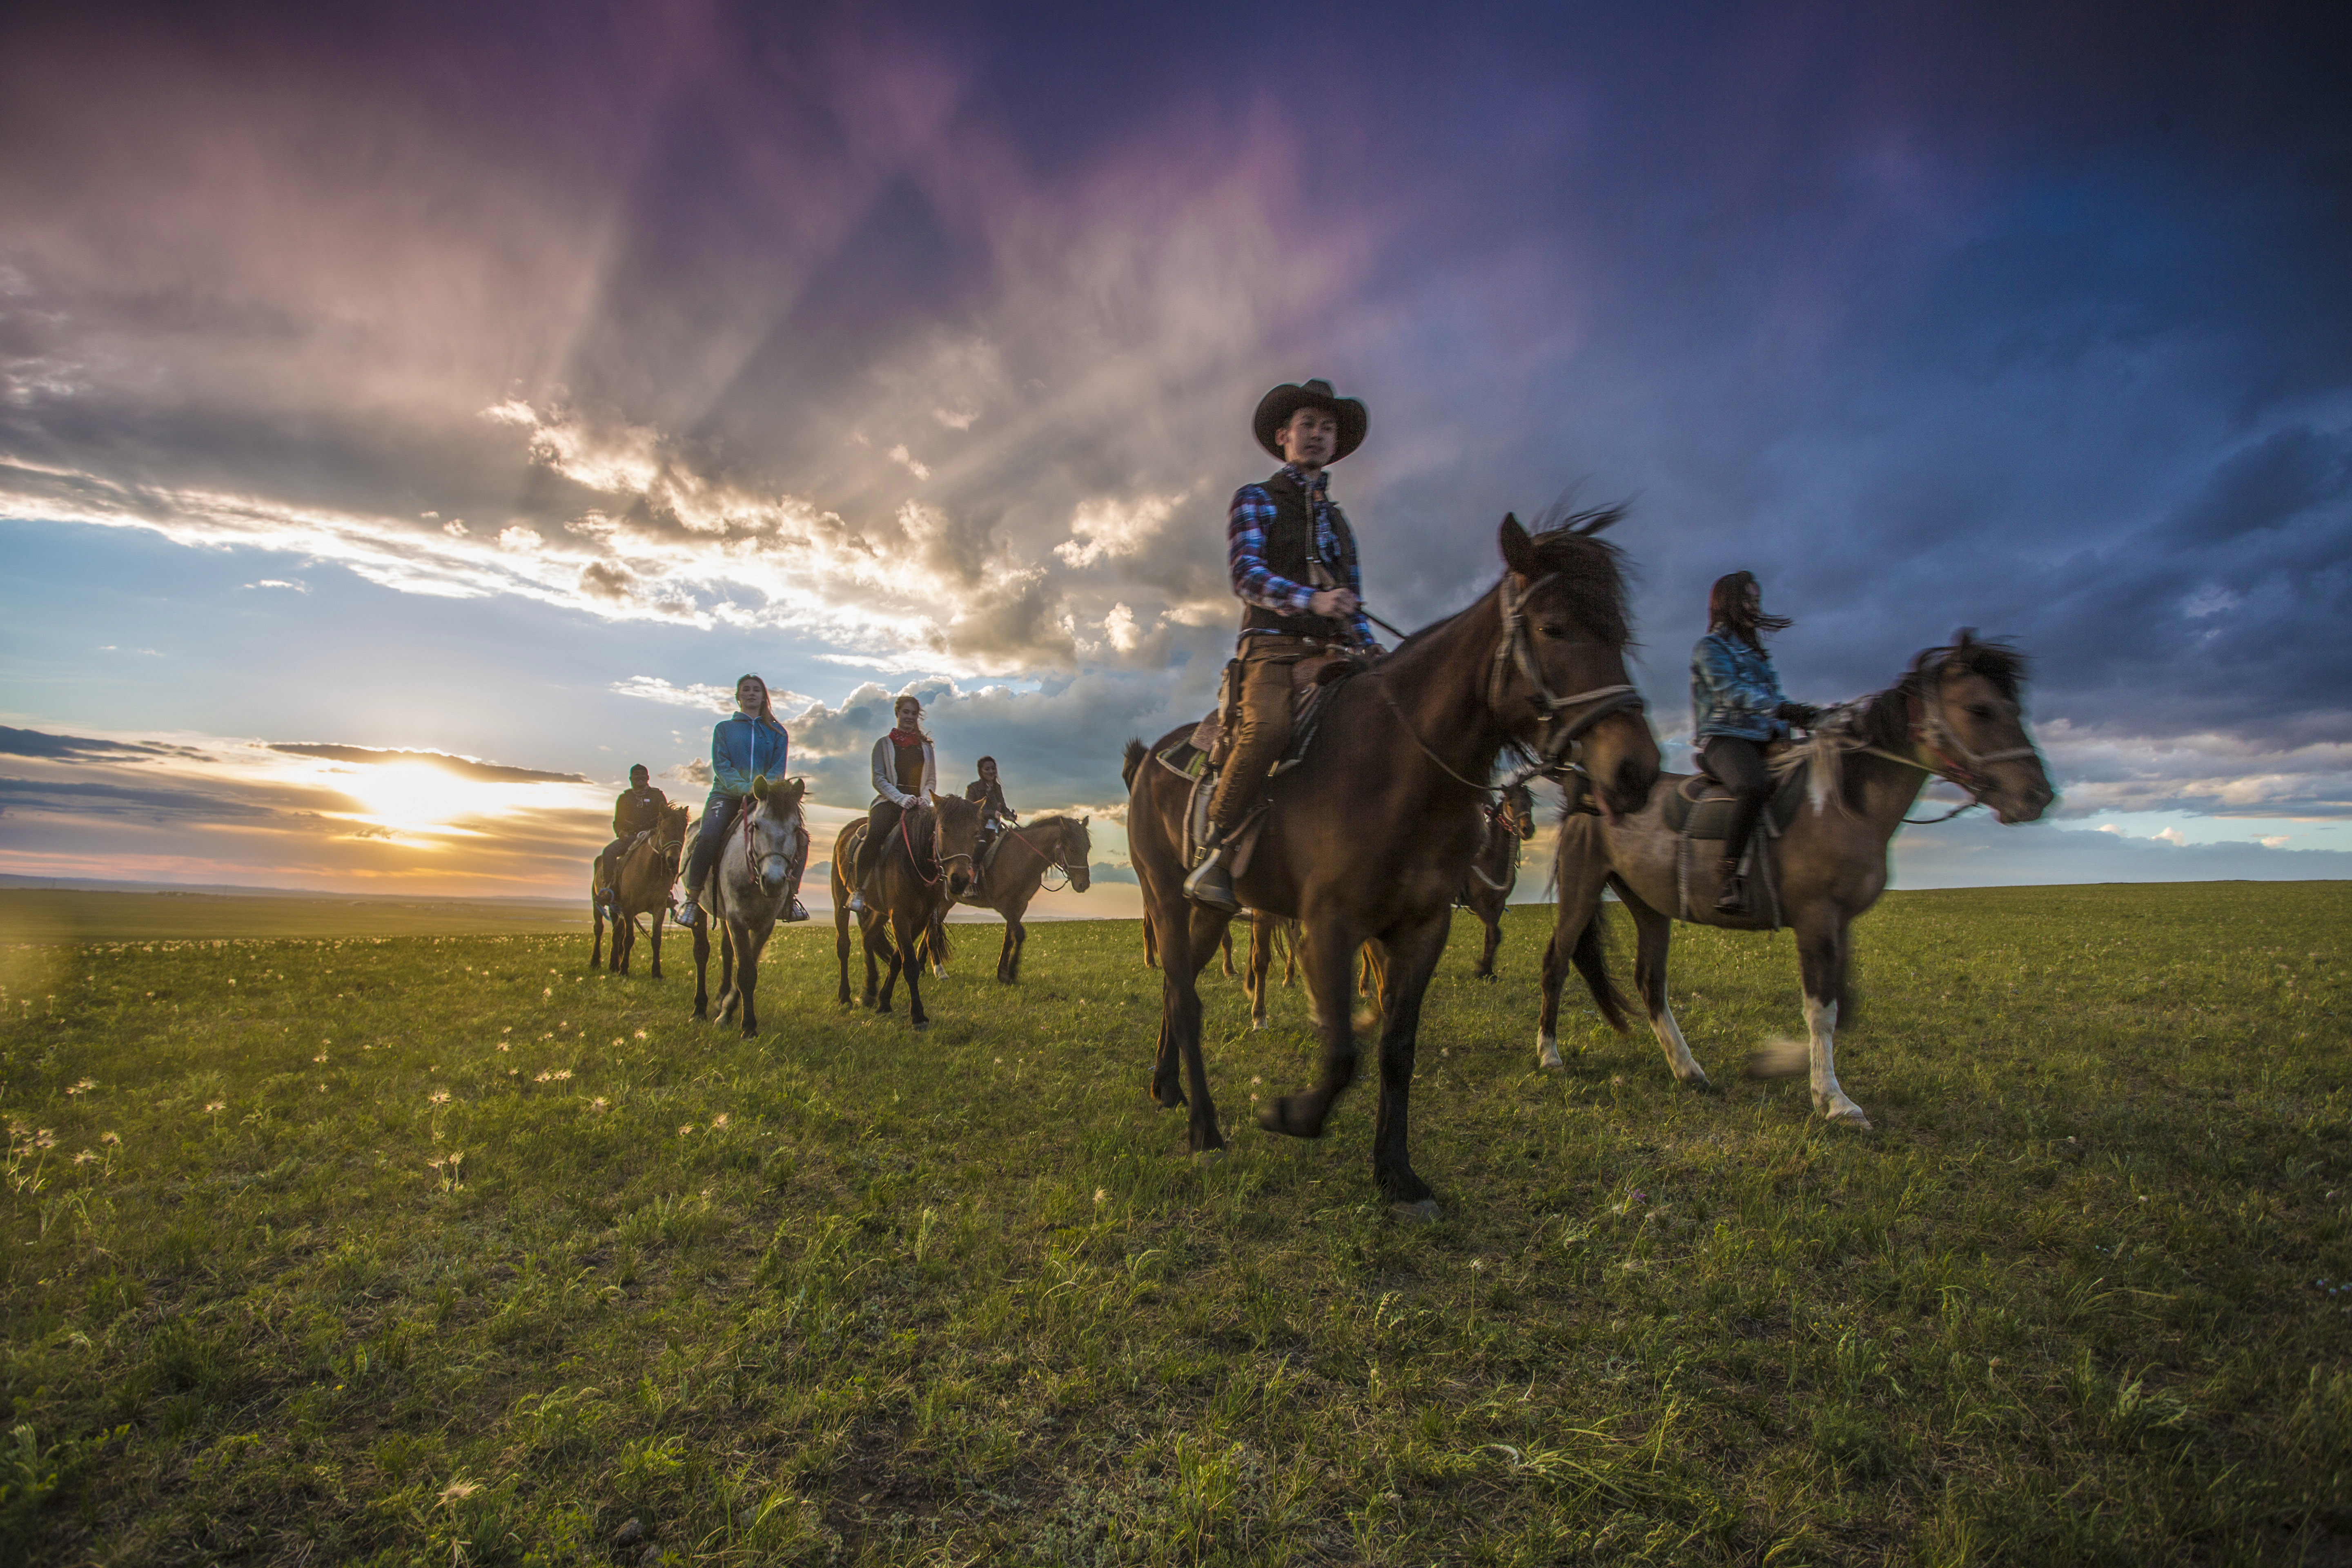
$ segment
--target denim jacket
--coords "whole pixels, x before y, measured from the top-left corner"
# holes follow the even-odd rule
[[[1726,735],[1761,742],[1787,737],[1789,725],[1775,713],[1784,700],[1769,656],[1720,626],[1697,641],[1692,656],[1692,693],[1695,743],[1713,735]]]
[[[740,798],[751,794],[752,776],[762,773],[773,779],[782,776],[788,761],[789,737],[786,729],[772,717],[757,721],[739,711],[714,726],[711,747],[712,793]]]

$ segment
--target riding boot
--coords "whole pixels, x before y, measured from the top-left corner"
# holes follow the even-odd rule
[[[1233,888],[1230,869],[1227,865],[1223,834],[1213,828],[1203,844],[1205,854],[1202,862],[1187,879],[1183,886],[1184,895],[1195,901],[1229,913],[1238,913],[1241,908]]]
[[[1739,873],[1739,859],[1725,858],[1718,862],[1721,890],[1714,907],[1716,914],[1730,917],[1744,917],[1749,912],[1743,879]]]
[[[700,924],[703,917],[698,902],[700,889],[689,886],[674,900],[671,912],[673,921],[681,926],[691,928]]]

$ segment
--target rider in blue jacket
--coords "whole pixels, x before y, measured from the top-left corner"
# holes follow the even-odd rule
[[[1709,632],[1696,644],[1692,658],[1694,742],[1701,769],[1725,787],[1735,799],[1721,847],[1721,891],[1715,907],[1717,914],[1738,917],[1749,912],[1738,865],[1770,792],[1762,748],[1790,734],[1790,723],[1810,727],[1819,717],[1817,709],[1785,699],[1761,637],[1793,624],[1787,618],[1762,612],[1759,588],[1752,574],[1742,570],[1717,579],[1709,595]]]
[[[712,786],[686,868],[685,887],[673,914],[679,924],[693,926],[701,920],[698,899],[741,806],[751,795],[753,776],[782,779],[789,756],[789,733],[773,714],[769,691],[761,677],[746,674],[736,687],[737,711],[713,727],[710,761]],[[795,897],[784,920],[806,921],[807,912]]]

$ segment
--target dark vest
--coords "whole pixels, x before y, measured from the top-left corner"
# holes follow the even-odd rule
[[[667,805],[666,795],[656,787],[649,785],[642,791],[634,790],[621,794],[616,802],[614,827],[616,837],[626,837],[658,826],[661,811]]]
[[[1314,527],[1303,488],[1286,473],[1279,472],[1261,484],[1273,502],[1276,515],[1266,528],[1263,559],[1271,573],[1303,584],[1310,581],[1309,560],[1314,542]],[[1241,627],[1245,632],[1258,628],[1344,643],[1354,642],[1353,624],[1344,618],[1276,612],[1255,605],[1245,605]],[[1335,505],[1329,518],[1339,559],[1326,563],[1337,585],[1345,586],[1357,558],[1351,529]]]
[[[903,793],[916,794],[922,786],[924,762],[922,746],[919,742],[911,746],[893,743],[894,765],[897,784]]]

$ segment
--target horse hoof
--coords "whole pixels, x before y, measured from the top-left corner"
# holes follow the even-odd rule
[[[1857,1108],[1824,1116],[1827,1125],[1862,1131],[1873,1131],[1873,1125],[1865,1114]]]
[[[1323,1120],[1321,1116],[1297,1110],[1293,1102],[1304,1097],[1284,1096],[1262,1105],[1256,1120],[1263,1130],[1286,1136],[1318,1139],[1323,1135]]]
[[[910,1028],[917,1031],[927,1030],[929,1026],[929,1022],[928,1018],[910,1020]]]
[[[1194,1151],[1192,1157],[1195,1165],[1213,1165],[1221,1163],[1226,1159],[1226,1151],[1221,1147]]]
[[[1444,1218],[1444,1211],[1434,1199],[1425,1197],[1416,1202],[1393,1205],[1393,1211],[1398,1218],[1420,1224],[1434,1223]]]

